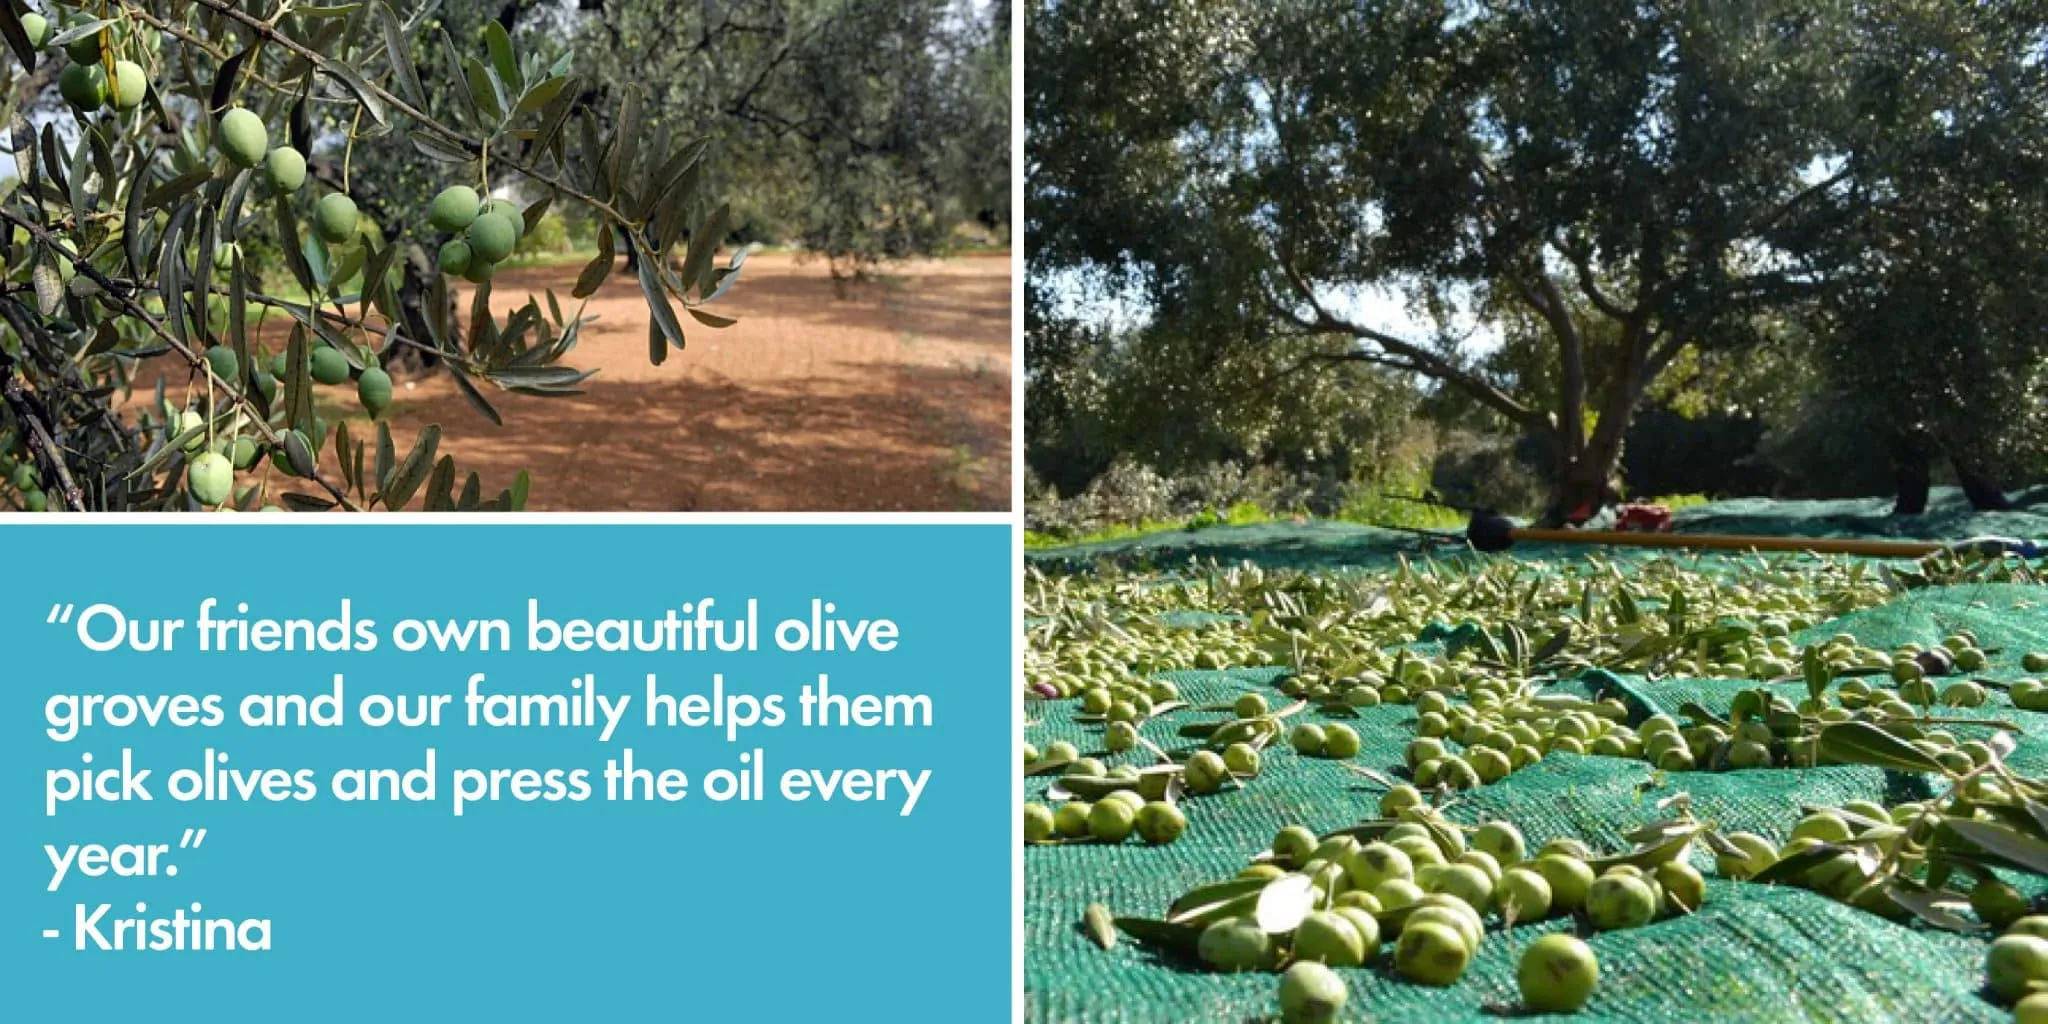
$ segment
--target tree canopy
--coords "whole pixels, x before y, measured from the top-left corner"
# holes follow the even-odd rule
[[[1880,372],[1908,378],[1932,349],[1955,362],[1947,381],[2040,358],[2040,336],[2020,295],[2041,293],[2040,172],[2044,6],[1746,0],[1709,4],[1568,0],[1450,3],[1433,0],[1113,0],[1035,3],[1029,13],[1027,212],[1031,271],[1053,291],[1112,293],[1145,314],[1126,344],[1160,347],[1198,363],[1218,349],[1312,345],[1303,370],[1366,362],[1477,404],[1515,432],[1541,436],[1555,459],[1550,519],[1601,504],[1635,412],[1668,368],[1782,342],[1789,324],[1868,372],[1871,332],[1897,337],[1915,307],[1910,357]],[[1033,335],[1029,373],[1051,369]],[[1969,282],[1970,298],[1931,281]],[[1910,266],[1895,242],[1916,237]]]

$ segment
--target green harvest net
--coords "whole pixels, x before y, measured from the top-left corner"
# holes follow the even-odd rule
[[[1594,1001],[1576,1021],[2008,1021],[2012,1013],[1982,994],[1986,939],[1882,919],[1803,890],[1714,879],[1710,857],[1696,848],[1693,863],[1710,877],[1706,905],[1696,914],[1588,937],[1603,973]],[[1324,831],[1376,816],[1377,786],[1333,761],[1300,757],[1280,744],[1270,749],[1260,778],[1242,790],[1191,799],[1189,831],[1173,845],[1068,845],[1025,848],[1025,1016],[1032,1021],[1248,1021],[1276,1014],[1276,975],[1219,975],[1161,958],[1126,935],[1108,952],[1094,945],[1080,925],[1086,905],[1100,901],[1120,916],[1160,917],[1171,900],[1196,885],[1233,877],[1287,823]],[[1857,798],[1897,801],[1926,795],[1926,780],[1867,768],[1672,773],[1657,787],[1650,766],[1638,760],[1554,754],[1502,781],[1464,794],[1450,816],[1468,824],[1500,817],[1519,824],[1532,848],[1553,837],[1576,836],[1605,851],[1625,849],[1624,833],[1669,815],[1656,802],[1683,789],[1699,818],[1782,841],[1805,805],[1833,805]],[[2048,649],[2048,605],[2039,587],[1983,584],[1918,590],[1807,631],[1800,641],[1846,632],[1875,647],[1933,643],[1958,628],[1971,628],[1993,657],[1986,679],[2019,679],[2022,652]],[[1168,567],[1199,557],[1297,567],[1371,566],[1415,545],[1414,539],[1387,531],[1327,524],[1227,528],[1033,555],[1049,561],[1134,556]],[[1490,932],[1465,976],[1449,988],[1428,988],[1395,977],[1384,953],[1373,966],[1340,971],[1351,990],[1345,1020],[1482,1021],[1520,1015],[1514,965],[1527,942],[1570,923],[1553,921]],[[1890,521],[1882,503],[1729,502],[1687,511],[1678,528],[1722,532],[1939,537],[1983,535],[2048,538],[2048,510],[1970,516],[1946,493],[1921,521]],[[1361,708],[1362,752],[1353,762],[1392,775],[1412,734],[1410,706]],[[1689,699],[1720,708],[1750,681],[1621,679],[1629,694],[1666,711]],[[1166,674],[1196,706],[1258,689],[1277,700],[1271,668]],[[2000,692],[1973,714],[2016,721],[2028,730],[2008,760],[2029,775],[2048,772],[2048,716],[2018,710]],[[1100,751],[1100,727],[1073,723],[1070,704],[1033,705],[1027,740],[1040,746],[1066,738],[1086,752]],[[1170,716],[1145,729],[1163,747],[1182,746]],[[1026,800],[1041,800],[1051,779],[1027,778]],[[1578,552],[1551,547],[1515,553],[1555,560]],[[1110,765],[1150,763],[1143,750],[1106,759]],[[2039,897],[2040,879],[2012,877],[2022,891]]]
[[[2020,496],[2039,499],[2010,511],[1975,513],[1956,488],[1935,488],[1924,516],[1893,517],[1888,499],[1810,501],[1733,500],[1679,510],[1674,516],[1674,529],[1681,532],[1818,537],[1860,537],[1907,540],[1940,540],[1999,535],[2048,542],[2048,494]],[[1403,552],[1413,556],[1421,547],[1414,533],[1341,522],[1323,521],[1300,523],[1283,522],[1160,533],[1127,540],[1035,550],[1026,558],[1046,565],[1082,566],[1102,558],[1172,567],[1196,559],[1231,564],[1247,560],[1271,568],[1381,568]],[[1561,545],[1517,544],[1512,553],[1525,558],[1552,560],[1570,558],[1584,549]],[[1653,553],[1632,549],[1605,549],[1609,558],[1654,557]]]

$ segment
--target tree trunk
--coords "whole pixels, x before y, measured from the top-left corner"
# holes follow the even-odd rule
[[[1574,457],[1565,458],[1553,486],[1550,499],[1541,524],[1553,528],[1576,524],[1596,515],[1619,498],[1612,485],[1612,476],[1619,459],[1620,447],[1595,445]]]
[[[1599,421],[1590,437],[1585,437],[1582,429],[1555,431],[1560,448],[1559,466],[1542,524],[1554,528],[1583,522],[1619,500],[1613,478],[1620,461],[1625,435],[1647,383],[1657,370],[1639,361],[1628,368],[1628,375],[1610,385],[1601,403]],[[1582,419],[1584,412],[1567,408],[1561,410],[1567,418]]]
[[[1902,435],[1893,440],[1893,465],[1897,492],[1893,515],[1919,515],[1925,512],[1929,496],[1932,453],[1924,438]]]
[[[1977,468],[1966,459],[1950,454],[1950,460],[1954,467],[1960,484],[1973,508],[1979,511],[2007,510],[2013,507],[2003,490],[1993,479],[1979,472]]]
[[[1543,524],[1552,527],[1581,523],[1620,500],[1614,481],[1627,431],[1648,386],[1684,348],[1686,335],[1654,327],[1650,312],[1638,311],[1622,321],[1625,359],[1600,396],[1597,422],[1589,438],[1583,431],[1583,384],[1567,380],[1555,430],[1565,449]],[[1558,336],[1568,378],[1579,375],[1571,366],[1579,360],[1577,344],[1567,317]]]

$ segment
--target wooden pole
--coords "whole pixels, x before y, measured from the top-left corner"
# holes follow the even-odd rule
[[[1803,552],[1881,557],[1917,558],[1942,550],[1946,545],[1937,542],[1826,538],[1660,533],[1565,529],[1515,528],[1508,532],[1511,539],[1517,542],[1603,545],[1629,547],[1753,551]]]

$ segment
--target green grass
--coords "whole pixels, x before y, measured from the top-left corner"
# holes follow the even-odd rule
[[[1703,494],[1679,494],[1660,496],[1650,499],[1650,504],[1661,505],[1675,512],[1679,510],[1708,504],[1712,500]]]
[[[1275,513],[1247,500],[1219,512],[1213,510],[1177,519],[1149,520],[1133,524],[1117,524],[1074,535],[1026,530],[1025,547],[1036,549],[1125,540],[1161,533],[1226,525],[1250,525],[1309,517],[1286,513]],[[1463,514],[1455,510],[1404,500],[1394,495],[1415,492],[1417,488],[1367,486],[1355,488],[1342,509],[1334,516],[1323,520],[1389,528],[1461,531],[1467,523]],[[1703,494],[1660,495],[1648,501],[1675,511],[1707,504],[1711,500]]]
[[[1354,490],[1337,516],[1340,520],[1368,525],[1414,529],[1443,529],[1462,530],[1467,523],[1464,514],[1452,509],[1399,498],[1393,495],[1417,493],[1419,489],[1367,487]]]
[[[1026,548],[1048,548],[1122,540],[1191,528],[1192,517],[1180,520],[1147,520],[1134,524],[1118,524],[1070,536],[1061,534],[1027,530],[1025,534]]]
[[[1222,510],[1209,510],[1182,518],[1113,525],[1073,535],[1026,530],[1025,543],[1028,550],[1133,539],[1153,534],[1218,526],[1241,526],[1311,518],[1301,514],[1272,511],[1246,500]],[[1337,515],[1323,521],[1349,522],[1367,526],[1430,529],[1463,530],[1465,518],[1456,511],[1391,497],[1403,488],[1357,487]]]

